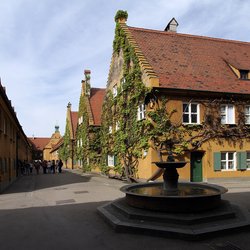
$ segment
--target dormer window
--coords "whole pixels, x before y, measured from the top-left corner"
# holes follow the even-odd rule
[[[247,80],[249,79],[249,70],[240,70],[240,79]]]

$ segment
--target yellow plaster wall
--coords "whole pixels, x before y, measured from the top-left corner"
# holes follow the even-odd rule
[[[201,148],[198,149],[198,151],[204,151],[204,155],[202,159],[203,182],[210,178],[250,177],[250,170],[218,171],[214,171],[214,152],[227,152],[234,151],[232,152],[243,151],[250,151],[250,143],[245,140],[244,139],[235,143],[229,140],[224,139],[219,142],[216,140],[211,140],[203,144]],[[139,161],[138,173],[138,177],[143,179],[147,179],[153,174],[157,167],[151,162],[159,161],[157,154],[153,149],[149,149],[147,157],[144,159]],[[172,121],[174,124],[178,124],[182,123],[182,105],[183,101],[187,102],[191,99],[186,98],[186,100],[177,98],[168,100],[166,110],[170,112],[175,109],[177,112],[172,115]],[[191,176],[190,152],[188,152],[181,158],[175,160],[182,160],[188,161],[184,168],[178,170],[180,180],[190,180]],[[201,122],[203,122],[205,113],[205,109],[200,103],[200,116]],[[237,112],[237,107],[236,109],[236,124],[237,122],[238,115]],[[218,115],[218,111],[214,110],[214,115]]]

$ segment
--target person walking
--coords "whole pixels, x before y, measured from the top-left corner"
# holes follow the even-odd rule
[[[43,170],[43,174],[46,174],[47,172],[47,161],[45,160],[43,160],[42,165]]]
[[[58,166],[58,172],[61,173],[62,173],[62,169],[63,163],[61,159],[59,159]]]
[[[56,168],[55,164],[55,160],[52,160],[51,165],[51,171],[54,175],[55,173],[55,166]]]
[[[51,163],[50,159],[47,163],[47,169],[48,171],[46,172],[51,173]]]

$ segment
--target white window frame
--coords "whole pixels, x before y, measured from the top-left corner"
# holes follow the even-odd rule
[[[108,158],[107,163],[109,167],[114,167],[114,161],[115,163],[114,155],[108,155]]]
[[[82,116],[80,117],[79,117],[78,121],[79,125],[82,124],[83,120],[83,116]]]
[[[235,124],[235,106],[232,104],[222,104],[220,108],[220,114],[221,120],[221,124]],[[230,114],[230,108],[232,108],[232,114]],[[221,117],[225,117],[225,119],[223,118]],[[223,109],[225,110],[222,110]]]
[[[246,124],[250,125],[250,105],[246,105],[245,108],[245,124]]]
[[[236,152],[228,151],[230,152],[221,152],[221,170],[224,171],[235,171],[236,169]],[[232,154],[233,155],[233,159],[229,159],[229,154]],[[222,160],[222,155],[225,154],[225,159]],[[233,168],[231,168],[229,167],[231,163],[232,165],[233,163]],[[222,164],[225,164],[225,168],[222,168]]]
[[[109,129],[109,134],[112,134],[113,130],[112,126],[110,124]]]
[[[116,127],[115,128],[117,132],[120,128],[120,124],[118,120],[116,123]]]
[[[183,110],[182,114],[182,118],[183,124],[200,124],[200,105],[199,103],[195,103],[189,102],[191,103],[183,102],[183,105],[187,105],[188,109],[189,110]],[[192,112],[192,105],[196,105],[197,112]],[[192,122],[192,115],[196,115],[197,117],[196,122]],[[184,122],[184,118],[183,120],[184,115],[188,115],[188,122]]]
[[[247,151],[246,154],[247,154],[246,159],[246,166],[247,170],[250,170],[250,151]]]
[[[137,119],[138,121],[141,120],[145,119],[146,113],[146,111],[145,104],[140,104],[138,107],[137,115]]]
[[[114,84],[113,89],[112,93],[113,91],[113,96],[116,97],[118,92],[117,87],[117,85],[115,85]]]

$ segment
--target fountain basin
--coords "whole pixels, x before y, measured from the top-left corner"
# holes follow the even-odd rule
[[[170,162],[167,161],[163,162],[151,162],[157,165],[157,167],[166,169],[169,168],[183,168],[186,164],[188,162],[183,161],[175,162]]]
[[[182,182],[178,183],[178,188],[175,192],[171,193],[163,189],[163,182],[159,182],[155,183],[148,183],[127,185],[119,189],[126,194],[125,200],[127,204],[134,207],[148,210],[152,210],[164,212],[190,213],[195,212],[200,212],[217,208],[221,205],[221,195],[229,191],[225,188],[217,185],[210,184]]]

